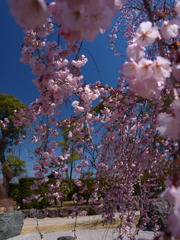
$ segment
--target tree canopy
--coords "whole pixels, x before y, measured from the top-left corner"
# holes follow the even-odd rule
[[[19,158],[12,155],[7,155],[9,149],[12,145],[16,145],[18,143],[21,136],[26,134],[25,127],[25,126],[16,127],[14,124],[14,120],[18,117],[15,117],[15,110],[25,109],[26,107],[20,100],[16,98],[12,95],[2,93],[1,95],[0,93],[0,159],[3,177],[3,187],[1,190],[1,197],[7,196],[8,194],[8,186],[11,179],[16,176],[25,171],[24,166],[25,168],[25,164],[24,161],[20,160]]]
[[[26,107],[21,101],[13,96],[14,95],[6,94],[2,93],[1,95],[0,93],[0,122],[1,120],[0,129],[0,135],[1,149],[4,144],[5,147],[10,146],[17,143],[17,141],[20,135],[25,134],[25,130],[24,127],[15,127],[13,121],[15,118],[14,111],[17,110],[21,109],[25,109]]]

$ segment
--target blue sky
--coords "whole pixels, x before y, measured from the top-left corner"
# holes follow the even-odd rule
[[[36,77],[31,74],[31,69],[27,66],[22,64],[19,60],[21,56],[21,52],[20,48],[23,42],[23,33],[20,27],[15,23],[13,18],[10,14],[9,10],[9,6],[6,0],[1,0],[0,27],[1,30],[0,47],[1,56],[0,61],[1,79],[0,81],[1,85],[0,89],[0,93],[12,94],[13,95],[27,105],[34,101],[38,97],[38,93],[32,81]],[[81,50],[81,54],[84,54],[89,60],[87,64],[83,69],[84,80],[88,83],[98,81],[99,79],[99,75],[96,67],[91,57],[88,52],[90,52],[94,59],[98,67],[103,82],[110,85],[114,87],[117,85],[118,79],[119,69],[123,62],[123,58],[116,56],[115,57],[109,47],[109,40],[106,33],[105,35],[99,34],[99,35],[94,42],[84,42]],[[23,159],[29,161],[29,157],[25,154],[23,154]],[[124,48],[124,41],[122,42],[122,52]],[[65,106],[64,111],[70,111]],[[31,166],[27,167],[30,171]],[[89,50],[86,52],[85,48]],[[118,46],[120,50],[121,46]]]

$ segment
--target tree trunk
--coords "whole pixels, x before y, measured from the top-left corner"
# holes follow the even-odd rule
[[[71,162],[70,169],[70,180],[72,180],[73,167],[73,164]]]
[[[9,166],[5,167],[6,160],[5,159],[5,148],[4,150],[1,146],[0,151],[0,159],[2,172],[3,178],[3,183],[0,187],[0,199],[6,198],[8,197],[9,183],[11,181],[12,177],[12,170],[8,167]]]
[[[1,195],[0,196],[0,199],[7,198],[8,198],[9,183],[8,178],[7,177],[3,175],[3,182],[1,190],[1,193],[0,194],[3,194]]]
[[[8,198],[7,197],[7,193],[6,189],[2,183],[0,186],[0,199]]]
[[[68,167],[66,170],[66,180],[70,179],[69,178],[68,173]]]

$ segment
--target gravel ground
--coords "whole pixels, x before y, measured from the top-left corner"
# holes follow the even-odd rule
[[[117,236],[117,231],[116,233],[115,229],[97,229],[95,230],[77,230],[76,234],[77,238],[77,240],[112,240],[116,238]],[[43,240],[57,240],[58,237],[63,236],[74,236],[74,233],[71,231],[62,231],[60,232],[55,232],[47,233],[43,234]],[[16,237],[10,238],[8,239],[15,240],[41,240],[40,235],[36,233],[29,233],[31,234],[20,235]],[[154,234],[153,232],[145,231],[140,231],[139,235],[135,238],[138,239],[145,239],[149,240],[153,239]],[[125,239],[129,239],[127,236]]]
[[[43,225],[48,225],[59,224],[63,224],[74,223],[75,221],[75,219],[71,217],[67,217],[59,218],[61,217],[53,218],[49,218],[47,217],[43,219],[38,219],[38,222],[40,226]],[[93,221],[97,221],[102,219],[101,215],[95,215],[91,216],[78,216],[77,221],[79,223]],[[25,218],[24,221],[24,226],[35,226],[37,222],[37,220],[32,218]],[[115,214],[116,217],[118,217],[118,214]]]

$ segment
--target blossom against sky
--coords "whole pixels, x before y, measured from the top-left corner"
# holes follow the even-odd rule
[[[22,101],[27,105],[34,101],[38,94],[36,88],[32,82],[32,80],[36,78],[36,76],[32,75],[30,68],[19,61],[21,56],[21,47],[23,43],[23,33],[21,29],[15,22],[13,18],[10,13],[10,9],[8,4],[6,1],[2,1],[1,6],[0,22],[1,34],[0,42],[1,54],[0,64],[1,72],[1,93],[12,94],[18,98]],[[88,62],[83,70],[84,78],[85,82],[92,82],[99,81],[101,77],[102,82],[115,86],[117,85],[120,66],[124,60],[117,56],[115,57],[110,49],[109,44],[109,40],[106,34],[99,34],[99,35],[94,42],[88,42],[84,41],[82,47],[80,54],[84,54],[88,58]],[[122,45],[124,48],[124,41]],[[121,46],[118,47],[121,49]]]
[[[24,35],[21,29],[15,22],[13,18],[10,13],[9,3],[5,0],[1,2],[0,26],[1,30],[0,47],[1,52],[0,67],[1,70],[0,93],[11,94],[22,101],[24,104],[28,105],[36,99],[39,95],[37,90],[35,86],[32,82],[36,77],[31,73],[31,69],[26,65],[25,65],[20,62],[21,54],[21,47],[23,43],[23,37]],[[84,54],[88,59],[86,66],[82,68],[83,73],[84,77],[84,81],[87,83],[95,82],[101,80],[104,84],[108,84],[114,87],[116,87],[118,81],[119,71],[124,59],[118,56],[114,56],[112,51],[109,46],[109,40],[107,36],[109,34],[99,34],[94,42],[83,42],[80,54]],[[23,151],[20,157],[24,160],[28,160],[28,171],[31,176],[32,163],[33,162],[29,163],[29,155]],[[125,52],[125,41],[121,39],[118,48]],[[64,112],[69,112],[74,109],[70,107],[64,106]]]

